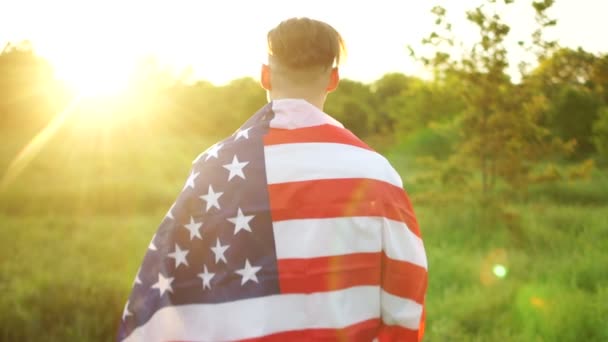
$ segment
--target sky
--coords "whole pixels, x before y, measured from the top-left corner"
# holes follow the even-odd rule
[[[215,1],[198,1],[70,0],[0,0],[0,44],[23,39],[31,40],[38,53],[50,60],[64,78],[101,80],[127,73],[142,55],[153,55],[164,65],[176,70],[190,66],[195,77],[205,79],[219,85],[239,77],[248,76],[257,77],[260,65],[264,61],[266,32],[284,19],[296,16],[306,16],[328,22],[344,36],[348,50],[348,57],[341,69],[342,77],[367,82],[377,79],[387,72],[422,73],[423,69],[409,57],[406,46],[420,47],[420,40],[432,30],[433,19],[429,12],[433,5],[440,4],[446,7],[457,36],[474,40],[475,34],[464,18],[464,11],[474,7],[480,0],[414,0],[404,1],[378,0],[370,1],[316,0],[298,1],[276,0],[240,1],[233,0]],[[563,46],[574,47],[580,46],[591,52],[608,52],[608,41],[603,34],[608,27],[604,22],[608,7],[608,0],[557,0],[549,15],[558,19],[558,26],[547,33]],[[512,37],[509,43],[515,45],[516,40],[527,39],[534,28],[533,13],[529,0],[519,0],[499,12],[512,27]],[[515,60],[521,56],[515,52],[511,57]]]

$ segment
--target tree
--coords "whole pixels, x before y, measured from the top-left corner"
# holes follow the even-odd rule
[[[31,125],[38,126],[49,120],[55,107],[60,88],[54,77],[52,67],[36,54],[31,43],[27,41],[17,43],[8,43],[0,52],[0,100],[0,127],[22,127]]]
[[[436,80],[443,82],[450,76],[456,77],[460,82],[459,90],[464,102],[464,109],[460,118],[462,135],[460,143],[453,156],[444,164],[446,172],[454,172],[455,168],[468,170],[469,175],[479,174],[481,179],[481,193],[483,198],[489,198],[500,179],[505,181],[515,190],[525,190],[530,179],[530,172],[537,161],[551,152],[567,152],[570,145],[552,137],[550,131],[542,125],[543,115],[547,109],[547,99],[526,84],[514,84],[507,72],[509,64],[505,40],[511,30],[497,12],[497,0],[486,0],[482,5],[466,12],[467,20],[475,25],[479,34],[477,43],[468,49],[461,48],[459,56],[456,41],[452,34],[452,25],[446,21],[446,10],[440,6],[432,9],[437,30],[424,39],[423,43],[433,48],[435,52],[431,57],[417,57],[427,66],[434,70]],[[532,1],[539,28],[533,33],[531,46],[535,47],[539,56],[545,56],[556,44],[543,40],[543,29],[555,25],[555,21],[548,18],[545,13],[554,4],[552,0]],[[504,0],[505,5],[511,4],[513,0]],[[523,64],[520,69],[525,72],[526,68]]]
[[[602,107],[598,112],[598,116],[597,120],[593,123],[593,135],[592,140],[598,152],[604,161],[608,161],[608,107]]]
[[[375,99],[377,104],[379,120],[383,121],[383,127],[385,127],[387,132],[393,133],[396,131],[403,131],[401,122],[411,118],[406,118],[407,114],[403,115],[402,106],[401,102],[407,91],[412,85],[412,84],[420,80],[406,76],[400,73],[390,73],[385,75],[371,85],[371,90]]]
[[[342,123],[345,127],[353,132],[357,135],[364,138],[379,132],[386,123],[386,121],[381,119],[377,114],[376,109],[376,100],[369,86],[360,82],[345,79],[341,81],[337,90],[329,94],[325,107],[325,111]]]
[[[217,87],[208,82],[201,81],[191,85],[185,84],[178,84],[170,90],[169,94],[173,107],[173,114],[178,113],[177,117],[179,121],[176,125],[180,130],[191,133],[211,136],[219,139],[231,134],[253,114],[266,103],[265,93],[259,84],[251,78],[242,78],[233,81],[224,86]]]
[[[595,149],[591,139],[593,122],[597,119],[599,108],[607,105],[608,96],[608,65],[606,57],[597,56],[580,48],[575,50],[566,48],[562,48],[543,60],[538,67],[527,77],[526,82],[540,91],[547,97],[549,105],[546,125],[557,135],[564,139],[572,139],[577,142],[576,151],[576,156],[581,157],[590,155]]]
[[[577,156],[581,157],[591,154],[594,150],[592,138],[592,127],[597,118],[601,104],[599,100],[591,91],[566,85],[561,87],[559,94],[551,102],[548,119],[551,128],[557,136],[567,140],[572,140],[576,141],[576,146]]]
[[[401,73],[387,73],[371,85],[371,89],[379,103],[383,103],[394,97],[398,97],[410,88],[414,83],[419,81],[419,79],[405,75]]]

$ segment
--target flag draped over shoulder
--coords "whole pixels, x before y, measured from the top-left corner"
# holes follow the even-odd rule
[[[422,335],[424,298],[427,285],[427,261],[416,218],[399,176],[385,158],[372,150],[339,123],[304,100],[286,99],[271,102],[260,110],[232,136],[214,145],[196,159],[186,183],[152,239],[124,309],[118,337],[118,341],[223,341],[238,340],[259,341],[359,340],[416,341]]]

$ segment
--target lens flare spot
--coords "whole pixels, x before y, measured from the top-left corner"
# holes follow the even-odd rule
[[[537,297],[533,297],[530,299],[530,303],[536,308],[541,309],[545,307],[545,301],[541,298]]]
[[[505,266],[500,264],[496,264],[495,266],[494,264],[493,271],[494,275],[499,278],[504,278],[507,274],[507,270]]]

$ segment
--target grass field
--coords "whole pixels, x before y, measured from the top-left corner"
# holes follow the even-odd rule
[[[191,160],[215,139],[185,134],[170,129],[86,130],[73,125],[60,131],[9,186],[0,195],[0,341],[112,341],[135,274],[151,236],[187,177]],[[392,151],[390,157],[403,175],[414,201],[428,253],[430,278],[427,302],[427,341],[608,341],[608,177],[597,172],[592,180],[533,187],[528,202],[503,203],[508,212],[499,217],[487,217],[468,195],[437,207],[427,200],[416,202],[418,186],[408,183],[413,169],[398,151]],[[4,170],[27,139],[5,133],[0,148],[0,170]],[[493,274],[495,265],[503,265],[508,272],[502,279]]]

